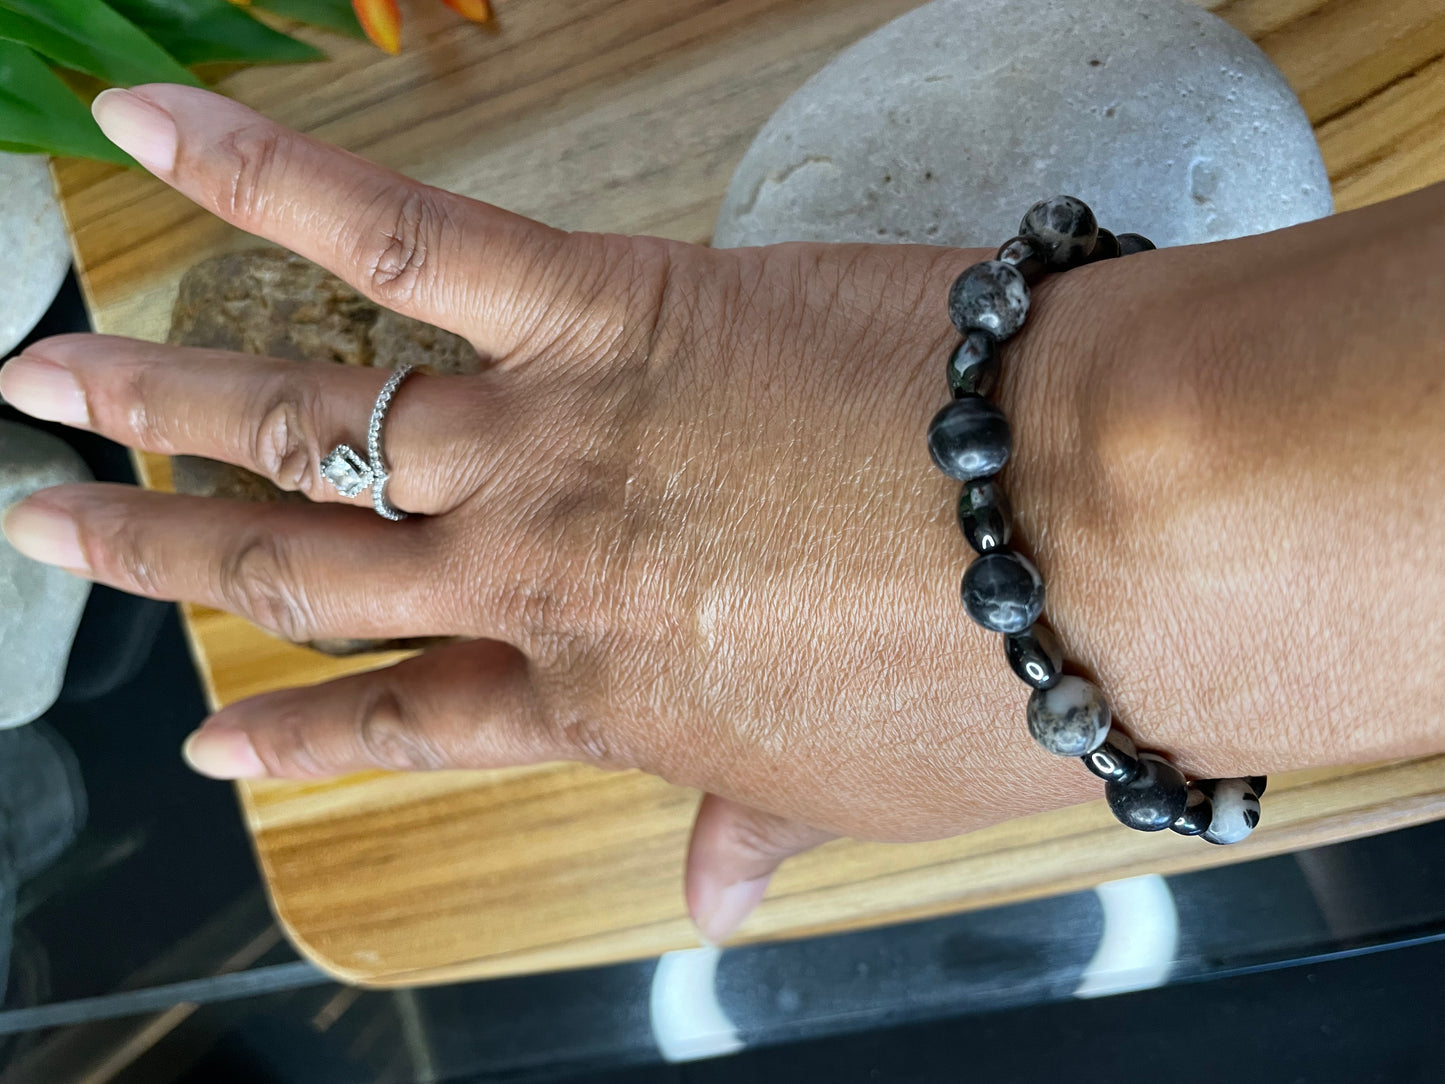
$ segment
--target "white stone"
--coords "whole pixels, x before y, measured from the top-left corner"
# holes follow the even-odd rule
[[[1176,0],[935,0],[886,25],[839,55],[787,100],[760,131],[732,178],[715,230],[714,245],[733,248],[788,240],[901,242],[995,247],[1016,233],[1022,213],[1039,198],[1068,193],[1086,200],[1107,229],[1144,234],[1163,247],[1263,232],[1327,215],[1333,210],[1328,179],[1307,118],[1280,73],[1254,44],[1214,15]]]
[[[70,648],[90,589],[89,582],[22,556],[0,536],[0,728],[20,725],[36,719],[53,704],[60,691]],[[90,473],[77,454],[58,438],[20,424],[0,422],[0,512],[37,490],[60,484],[90,480]]]
[[[60,210],[55,198],[47,160],[44,156],[0,153],[0,248],[11,272],[0,278],[0,359],[6,355],[29,334],[51,305],[63,281],[70,262],[70,251]]]

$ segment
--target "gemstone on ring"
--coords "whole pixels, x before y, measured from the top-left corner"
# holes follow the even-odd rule
[[[355,497],[374,483],[375,476],[370,466],[356,451],[346,444],[341,444],[321,460],[320,467],[321,474],[346,498]]]

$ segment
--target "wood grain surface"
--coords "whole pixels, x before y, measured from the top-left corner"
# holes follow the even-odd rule
[[[789,93],[840,48],[916,4],[900,0],[506,0],[492,32],[460,23],[438,3],[411,7],[404,55],[391,59],[361,44],[315,36],[334,56],[328,64],[242,71],[225,81],[224,90],[276,118],[424,180],[569,228],[648,233],[705,242],[729,175],[756,129]],[[299,948],[330,972],[359,984],[394,985],[603,963],[697,944],[681,903],[681,863],[696,796],[637,773],[606,774],[573,765],[498,772],[358,776],[316,784],[257,783],[240,787],[242,805],[278,916]],[[786,864],[743,939],[794,936],[930,915],[1080,887],[1123,875],[1201,868],[1445,816],[1445,758],[1300,774],[1271,781],[1265,826],[1246,844],[1226,849],[1119,829],[1100,803],[1000,825],[957,840],[900,847],[839,842]],[[1286,74],[1315,124],[1341,211],[1445,179],[1445,0],[1235,0],[1207,5],[1256,40]],[[55,167],[93,316],[99,331],[162,340],[179,275],[203,256],[253,243],[147,177],[74,161]],[[277,686],[308,683],[391,660],[375,657],[338,661],[280,643],[230,615],[187,607],[187,626],[211,702],[221,704]],[[167,464],[147,456],[142,464],[148,484],[166,486]]]

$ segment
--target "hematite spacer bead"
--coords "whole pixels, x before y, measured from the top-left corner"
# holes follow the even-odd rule
[[[1212,780],[1211,794],[1212,816],[1208,827],[1202,834],[1202,838],[1211,843],[1222,845],[1238,842],[1250,835],[1259,822],[1260,808],[1258,797],[1246,779],[1239,778]]]
[[[1157,246],[1147,238],[1137,233],[1123,233],[1116,235],[1120,248],[1120,254],[1124,256],[1135,254],[1139,252],[1156,250]]]
[[[1141,772],[1134,780],[1126,784],[1106,783],[1105,792],[1110,809],[1120,822],[1139,831],[1159,831],[1169,828],[1185,810],[1188,798],[1186,782],[1181,772],[1166,760],[1154,753],[1142,753],[1139,758]]]
[[[1250,785],[1257,797],[1262,797],[1265,792],[1268,780],[1267,776],[1256,776],[1244,777],[1245,781]]]
[[[1043,608],[1045,588],[1039,573],[1029,561],[1013,550],[996,550],[978,557],[970,564],[963,576],[961,590],[963,604],[970,617],[987,630],[1003,633],[1014,633],[1024,631],[1037,619]]]
[[[1043,253],[1034,241],[1021,235],[1015,237],[1004,243],[997,252],[996,259],[1013,266],[1022,274],[1027,284],[1032,286],[1042,279],[1047,270],[1047,261]]]
[[[978,396],[965,396],[954,400],[937,412],[929,426],[928,443],[933,462],[945,474],[962,482],[991,477],[1002,469],[1011,454],[1011,432],[1005,415],[997,406]]]
[[[1029,307],[1029,291],[1024,277],[1016,267],[997,260],[986,260],[969,267],[955,281],[950,291],[948,305],[950,318],[961,334],[975,329],[986,331],[999,340],[1007,339],[1023,326]]]
[[[1011,669],[1024,682],[1034,688],[1046,688],[1054,684],[1060,676],[1063,662],[1062,650],[1052,630],[1046,625],[1035,623],[1028,630],[1005,637],[1004,642],[1005,655]]]
[[[1089,771],[1106,782],[1127,783],[1136,778],[1141,770],[1137,748],[1132,739],[1116,727],[1111,726],[1101,746],[1081,758]]]
[[[1106,229],[1100,228],[1094,247],[1083,262],[1092,263],[1108,259],[1116,258],[1122,255],[1120,242],[1114,234]]]
[[[958,502],[958,518],[961,531],[972,548],[980,555],[1006,546],[1011,534],[1011,509],[1005,493],[993,480],[978,480],[964,483]]]
[[[974,330],[967,333],[948,359],[947,377],[951,393],[956,398],[968,395],[986,396],[994,389],[1001,367],[1001,361],[996,339],[986,331]]]
[[[1182,835],[1191,836],[1201,835],[1208,829],[1212,816],[1212,806],[1209,798],[1196,786],[1190,785],[1187,790],[1187,799],[1184,812],[1169,826],[1171,830]]]
[[[1057,196],[1036,203],[1026,212],[1021,222],[1019,233],[1033,241],[1044,255],[1050,268],[1067,268],[1075,266],[1093,250],[1099,227],[1092,211],[1083,201],[1071,196]]]
[[[1034,689],[1027,704],[1027,722],[1030,733],[1045,750],[1054,755],[1066,757],[1083,757],[1093,752],[1104,742],[1110,730],[1111,710],[1101,691],[1089,681],[1073,675],[1062,675],[1050,687]]]

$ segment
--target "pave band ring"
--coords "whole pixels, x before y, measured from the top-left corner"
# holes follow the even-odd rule
[[[385,491],[389,478],[381,448],[381,431],[387,410],[400,384],[415,368],[409,364],[403,364],[394,371],[379,392],[369,420],[367,439],[367,459],[363,459],[357,451],[347,444],[340,444],[320,461],[320,474],[344,497],[351,499],[370,487],[375,511],[384,518],[395,521],[406,517],[406,513],[397,509],[386,500]]]

